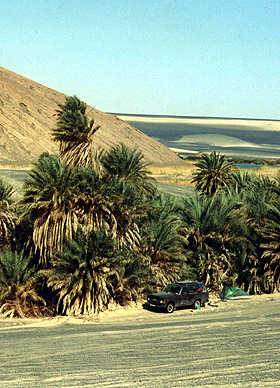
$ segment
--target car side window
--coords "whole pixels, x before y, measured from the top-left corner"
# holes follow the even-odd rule
[[[197,292],[198,288],[199,287],[195,284],[191,285],[188,285],[189,291],[190,294],[195,293]]]
[[[177,286],[175,286],[173,290],[173,291],[175,295],[179,295],[181,290],[181,287]]]
[[[187,296],[188,294],[188,290],[185,286],[182,291],[182,296]]]

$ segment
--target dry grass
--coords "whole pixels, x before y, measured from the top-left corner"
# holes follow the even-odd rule
[[[149,169],[153,175],[157,176],[170,174],[178,176],[189,175],[191,175],[192,170],[195,168],[194,164],[196,163],[194,162],[186,161],[185,164],[181,165],[173,166],[152,166],[154,165],[149,166]]]
[[[194,186],[192,187],[196,186],[191,182],[191,178],[189,179],[181,179],[175,180],[177,179],[171,179],[159,178],[158,177],[157,182],[169,184],[175,185],[186,186]]]
[[[150,166],[149,170],[150,170],[153,177],[157,182],[172,184],[179,185],[188,186],[192,185],[191,182],[193,172],[195,168],[194,163],[187,161],[184,165],[176,166]]]
[[[188,186],[195,186],[191,182],[193,174],[196,168],[195,163],[191,161],[187,161],[185,165],[177,166],[150,166],[149,169],[153,177],[157,182],[177,185]],[[246,168],[239,169],[243,172],[254,173],[263,177],[268,176],[272,178],[280,177],[280,169],[275,167],[267,166],[255,168],[250,169]]]
[[[280,169],[278,168],[273,167],[269,166],[263,166],[261,167],[249,169],[247,168],[241,168],[241,171],[244,172],[254,173],[263,177],[268,176],[271,178],[273,178],[280,177]]]

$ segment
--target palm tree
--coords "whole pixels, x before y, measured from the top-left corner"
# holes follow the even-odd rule
[[[102,179],[106,188],[104,195],[110,203],[109,207],[114,218],[114,222],[111,225],[111,231],[112,235],[116,240],[119,247],[126,246],[134,250],[140,245],[139,223],[143,214],[147,213],[150,206],[149,203],[155,193],[156,187],[154,179],[150,176],[150,172],[147,169],[148,164],[143,161],[143,156],[141,152],[127,148],[123,143],[114,147],[102,155],[101,161],[104,171]]]
[[[13,201],[12,202],[12,198],[11,198],[14,192],[13,187],[12,185],[8,184],[5,183],[1,177],[0,180],[0,200],[3,204],[4,205],[11,205]]]
[[[268,292],[272,289],[271,282],[271,278],[269,271],[270,266],[268,262],[268,256],[264,255],[264,248],[267,243],[264,230],[266,229],[267,219],[270,219],[270,207],[276,205],[278,196],[277,191],[277,183],[268,177],[262,177],[252,173],[235,174],[236,185],[234,190],[239,193],[239,199],[243,204],[243,211],[247,219],[247,231],[249,247],[236,258],[236,271],[235,278],[237,284],[243,283],[245,288],[247,288],[249,292],[254,293]]]
[[[10,206],[12,202],[11,198],[13,193],[13,189],[12,185],[6,184],[1,177],[0,180],[0,249],[7,244],[11,243],[11,242],[15,225],[16,216],[10,211]]]
[[[8,250],[0,252],[0,315],[7,317],[24,317],[50,315],[52,314],[51,310],[46,307],[46,302],[38,293],[36,289],[36,275],[34,269],[30,265],[30,258],[24,256],[23,252],[19,253]]]
[[[48,281],[48,285],[57,295],[57,312],[66,315],[78,315],[82,314],[91,315],[97,314],[104,309],[108,308],[109,304],[116,303],[124,303],[129,299],[130,295],[126,292],[122,281],[124,273],[125,261],[121,251],[116,250],[114,241],[103,232],[93,232],[85,237],[82,232],[78,232],[76,238],[66,250],[64,254],[60,253],[57,256],[52,269],[47,271]]]
[[[268,210],[268,214],[264,226],[260,231],[263,240],[262,241],[261,246],[264,250],[262,257],[265,261],[265,269],[266,277],[268,281],[266,292],[273,292],[280,291],[280,207],[279,202],[276,206],[274,205],[267,205]]]
[[[108,196],[108,192],[109,188],[99,174],[91,168],[79,168],[77,171],[77,189],[80,194],[77,202],[77,206],[79,210],[79,226],[85,235],[89,234],[92,230],[97,231],[103,230],[110,234],[116,222],[112,210],[112,202],[110,196]]]
[[[32,241],[34,245],[34,251],[39,253],[39,265],[44,268],[49,267],[51,263],[52,258],[56,252],[64,249],[65,244],[72,240],[77,230],[79,217],[76,203],[78,199],[77,180],[76,169],[62,162],[58,156],[52,156],[44,152],[29,173],[30,178],[25,181],[24,188],[24,196],[20,204],[24,207],[24,212],[20,219],[30,216],[34,219]]]
[[[233,275],[235,256],[235,245],[239,245],[246,236],[246,220],[241,211],[242,204],[234,197],[224,194],[210,196],[204,195],[184,198],[182,203],[181,218],[188,232],[188,239],[189,257],[192,261],[194,266],[197,270],[197,276],[199,280],[203,280],[207,285],[218,290],[220,284],[228,277]]]
[[[132,252],[126,248],[122,250],[126,258],[124,266],[124,272],[122,276],[122,280],[125,291],[124,297],[125,295],[126,300],[130,300],[137,301],[138,297],[143,297],[144,294],[147,294],[152,292],[153,283],[151,281],[151,272],[149,264],[140,252]]]
[[[197,190],[210,196],[218,192],[227,187],[232,183],[233,179],[233,173],[236,168],[233,161],[227,160],[224,155],[217,153],[214,151],[210,154],[202,153],[201,159],[196,163],[197,171],[193,175],[192,183],[194,183]]]
[[[153,202],[154,208],[150,210],[147,219],[143,219],[141,230],[142,239],[140,251],[143,256],[143,260],[147,263],[150,269],[150,281],[157,286],[161,286],[165,285],[169,282],[179,280],[187,275],[188,270],[185,261],[185,250],[186,240],[183,236],[183,229],[182,224],[176,214],[177,206],[176,202],[169,197],[162,195],[155,198]]]
[[[80,196],[77,205],[79,209],[79,224],[85,235],[89,233],[93,230],[98,231],[104,230],[109,235],[116,240],[118,247],[128,246],[134,250],[139,244],[140,239],[139,230],[137,223],[141,214],[145,211],[144,202],[132,186],[116,179],[112,181],[103,176],[102,177],[89,167],[88,169],[79,169],[77,176],[79,181],[78,186]]]
[[[250,189],[252,185],[260,184],[262,180],[262,178],[253,173],[247,171],[243,172],[239,169],[238,169],[233,172],[233,181],[232,181],[230,186],[236,190],[237,192],[241,192]]]
[[[86,111],[87,105],[75,96],[71,97],[67,97],[65,104],[58,104],[60,108],[57,112],[58,119],[56,128],[53,129],[52,133],[54,140],[59,142],[60,156],[68,163],[70,163],[75,166],[92,166],[94,163],[94,158],[91,147],[92,137],[101,126],[94,126],[94,120],[89,121],[86,115]]]
[[[114,216],[114,223],[111,230],[112,236],[117,242],[118,247],[122,247],[125,246],[132,250],[137,250],[140,244],[141,236],[139,226],[142,216],[149,210],[149,201],[143,199],[141,195],[135,189],[131,184],[119,181],[114,181],[108,189],[108,194],[111,200],[111,211]]]
[[[115,238],[119,248],[125,245],[134,250],[140,243],[139,227],[137,223],[145,210],[144,201],[131,184],[114,179],[110,181],[107,177],[101,177],[91,168],[75,168],[68,164],[62,163],[58,156],[51,156],[43,153],[29,174],[30,178],[26,180],[24,187],[25,193],[21,205],[25,208],[20,220],[33,219],[33,231],[30,239],[34,246],[34,252],[39,254],[38,262],[41,267],[46,268],[51,265],[52,258],[57,251],[63,251],[68,243],[74,238],[78,227],[82,229],[85,235],[91,232],[104,230]]]
[[[101,156],[101,163],[105,171],[107,178],[111,181],[126,182],[124,183],[129,184],[140,194],[151,198],[154,195],[156,188],[155,180],[151,176],[151,172],[147,169],[148,163],[144,162],[144,157],[141,151],[133,150],[122,144],[120,144],[115,146]]]

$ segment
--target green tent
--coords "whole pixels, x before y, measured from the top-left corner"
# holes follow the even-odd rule
[[[222,290],[219,295],[220,298],[223,299],[231,299],[229,300],[236,299],[248,299],[252,297],[248,294],[248,293],[241,289],[240,288],[232,287],[228,285],[224,285],[223,289]]]

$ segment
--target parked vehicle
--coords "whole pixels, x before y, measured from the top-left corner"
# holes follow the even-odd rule
[[[148,295],[147,300],[147,307],[152,307],[164,310],[168,313],[172,313],[177,307],[190,306],[194,308],[198,308],[205,305],[208,301],[209,295],[207,288],[204,284],[196,281],[182,281],[170,284],[169,284],[160,292]]]

